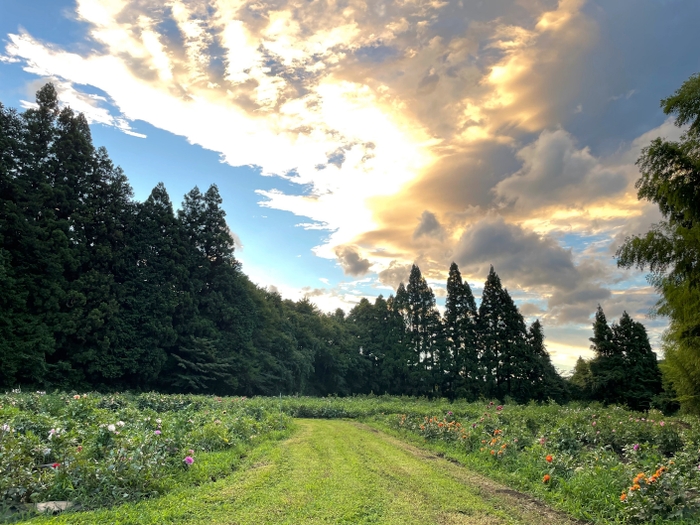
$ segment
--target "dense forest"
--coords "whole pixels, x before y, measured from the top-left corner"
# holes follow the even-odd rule
[[[148,390],[246,395],[383,393],[452,398],[510,398],[519,402],[582,398],[629,404],[635,408],[648,408],[661,389],[661,376],[644,327],[625,315],[610,328],[599,306],[594,325],[594,360],[579,363],[571,381],[563,380],[550,362],[540,321],[528,326],[494,269],[489,270],[479,307],[467,282],[463,280],[456,264],[450,266],[444,315],[437,310],[434,294],[414,264],[408,282],[388,298],[364,299],[349,312],[322,313],[307,299],[294,302],[250,282],[234,255],[234,245],[216,185],[204,192],[192,188],[176,213],[165,187],[159,183],[144,202],[135,201],[124,172],[113,164],[104,148],[94,148],[86,119],[58,102],[54,87],[49,83],[37,93],[37,107],[21,112],[0,106],[0,386],[49,389]],[[642,379],[633,387],[629,384],[630,370]]]

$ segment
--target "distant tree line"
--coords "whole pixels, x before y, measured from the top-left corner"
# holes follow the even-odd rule
[[[54,87],[49,83],[37,93],[37,107],[20,112],[0,106],[0,387],[21,385],[48,389],[149,390],[248,395],[385,393],[475,399],[485,397],[519,401],[596,397],[592,392],[613,392],[609,385],[625,386],[602,360],[590,362],[590,372],[601,381],[580,387],[568,383],[557,373],[546,350],[542,326],[538,320],[529,327],[493,268],[489,272],[478,309],[469,284],[463,280],[456,264],[450,266],[444,316],[437,310],[434,293],[414,264],[407,285],[401,284],[393,297],[362,301],[349,312],[322,313],[307,299],[293,302],[249,282],[234,255],[234,246],[216,185],[203,192],[194,187],[176,214],[165,187],[159,183],[144,202],[136,202],[124,173],[110,161],[105,148],[94,148],[86,119],[68,108],[60,109]],[[623,318],[617,328],[594,335],[601,359],[619,355],[606,346],[607,338],[622,346],[624,366],[657,367],[643,327]],[[636,394],[616,393],[609,401],[635,403]],[[656,376],[650,371],[648,388],[655,389]]]
[[[662,396],[662,377],[655,353],[651,349],[646,330],[642,324],[633,320],[625,311],[618,322],[609,326],[603,310],[599,304],[595,316],[591,349],[596,353],[594,357],[587,361],[580,357],[570,379],[574,398],[594,400],[610,404],[628,405],[632,410],[647,410],[653,405],[668,411],[674,409],[672,400]]]

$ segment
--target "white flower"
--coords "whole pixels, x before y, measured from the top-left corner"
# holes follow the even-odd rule
[[[114,424],[109,424],[107,427],[108,430],[112,432],[113,432],[117,429],[116,428]]]
[[[162,422],[160,418],[158,418],[157,420],[156,418],[156,423],[160,424]]]
[[[116,424],[117,426],[122,427],[126,424],[122,421],[118,421]]]
[[[43,455],[47,456],[51,453],[51,449],[50,448],[46,448],[42,450],[43,454]]]
[[[10,432],[11,430],[9,425],[7,424],[3,424],[1,428],[2,431],[6,432]]]

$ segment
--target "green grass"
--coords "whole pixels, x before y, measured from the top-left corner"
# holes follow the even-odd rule
[[[322,523],[371,524],[461,524],[484,525],[517,524],[562,524],[573,522],[533,500],[468,471],[463,468],[359,423],[336,420],[298,420],[298,429],[288,440],[263,442],[251,450],[236,472],[222,480],[172,492],[158,499],[98,511],[69,513],[53,518],[35,518],[29,523],[112,524],[120,525],[143,524],[318,524]]]

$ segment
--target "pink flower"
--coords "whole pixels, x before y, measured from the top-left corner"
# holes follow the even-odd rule
[[[195,452],[193,449],[189,449],[188,451],[189,455],[194,455],[194,451]]]
[[[592,426],[596,426],[596,421],[593,421],[592,424]]]
[[[635,444],[633,447],[634,452],[635,451],[638,451],[639,449],[639,444]]]
[[[664,425],[665,427],[665,423],[664,421],[660,421],[659,424],[659,425],[663,427]]]
[[[160,435],[161,433],[161,431],[159,430],[155,430],[154,433],[156,435]]]
[[[194,462],[194,458],[190,456],[186,456],[183,461],[188,465],[192,465]]]

